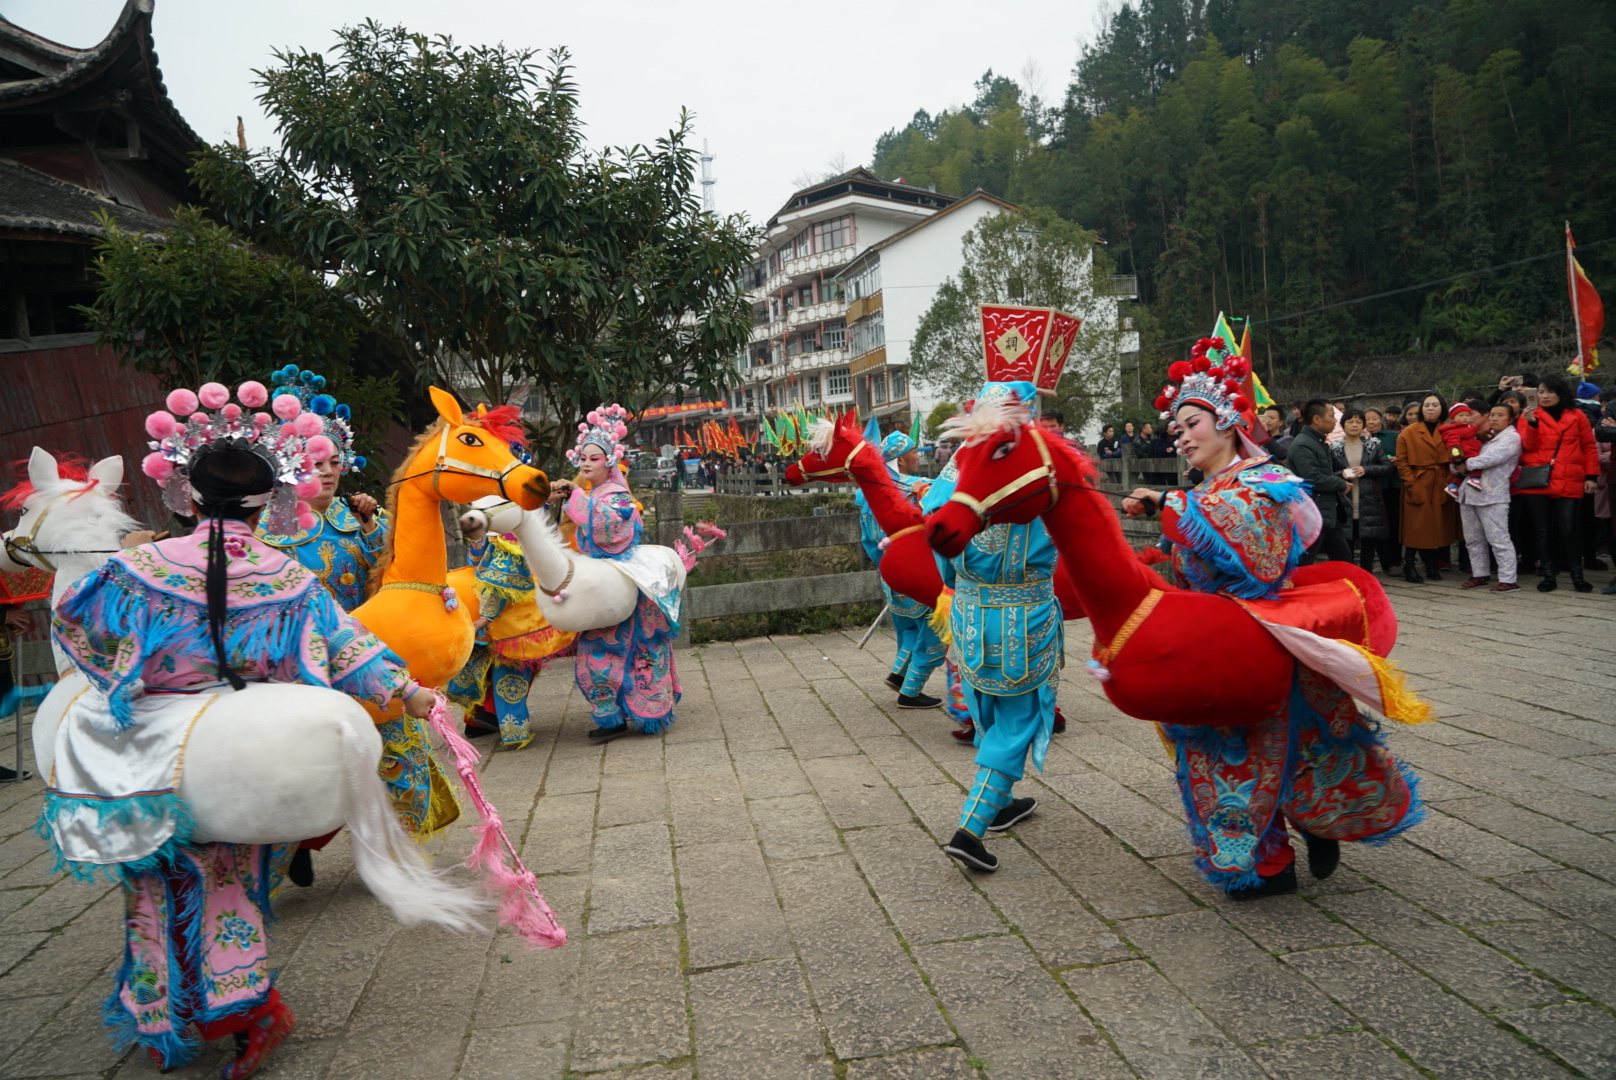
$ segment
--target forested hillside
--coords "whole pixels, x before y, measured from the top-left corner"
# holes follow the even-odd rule
[[[1217,310],[1273,322],[1253,331],[1283,371],[1327,374],[1366,354],[1512,344],[1570,332],[1562,263],[1549,259],[1387,299],[1281,320],[1283,316],[1557,250],[1567,218],[1584,245],[1616,236],[1616,3],[1536,0],[1134,0],[1119,7],[1082,51],[1061,102],[1041,102],[1011,79],[987,73],[964,109],[916,116],[877,141],[873,171],[961,194],[979,186],[1017,201],[1040,204],[1101,233],[1121,271],[1140,275],[1147,343],[1205,332]],[[1601,290],[1616,290],[1616,243],[1581,256]]]

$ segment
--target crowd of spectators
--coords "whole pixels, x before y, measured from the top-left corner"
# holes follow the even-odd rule
[[[1264,448],[1308,483],[1324,526],[1309,556],[1358,561],[1363,568],[1400,576],[1413,585],[1443,580],[1444,571],[1464,574],[1461,588],[1518,592],[1520,575],[1536,576],[1539,592],[1555,591],[1563,575],[1579,593],[1593,590],[1583,571],[1604,569],[1616,542],[1610,500],[1616,480],[1616,392],[1558,377],[1523,373],[1503,378],[1492,394],[1448,402],[1434,391],[1388,411],[1313,399],[1285,411],[1274,405],[1259,415],[1269,439]],[[1616,596],[1616,583],[1602,591]]]

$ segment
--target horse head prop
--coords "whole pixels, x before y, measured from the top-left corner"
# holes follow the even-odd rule
[[[1063,437],[1046,432],[1033,425],[1027,406],[1014,402],[992,402],[979,405],[970,412],[949,419],[946,430],[965,440],[953,459],[958,475],[953,496],[926,519],[926,535],[932,547],[947,558],[957,556],[978,533],[992,524],[1028,524],[1059,502],[1062,486],[1094,486],[1096,468]]]
[[[108,457],[89,465],[72,455],[59,459],[40,447],[34,447],[28,463],[27,479],[0,496],[0,510],[22,510],[18,524],[0,538],[0,571],[17,572],[31,569],[53,574],[52,597],[53,604],[69,586],[105,561],[118,550],[122,536],[143,526],[125,512],[117,492],[125,473],[121,456]]]
[[[394,526],[370,580],[371,597],[352,614],[404,659],[416,679],[425,686],[441,688],[463,667],[473,650],[476,596],[461,597],[449,584],[446,540],[438,511],[439,502],[471,503],[487,495],[498,495],[529,511],[543,505],[550,491],[547,475],[524,461],[517,450],[523,435],[514,406],[467,413],[450,393],[434,387],[429,391],[439,417],[418,439],[393,478],[388,504]]]
[[[863,450],[873,453],[875,463],[880,464],[879,450],[866,441],[858,422],[856,410],[849,410],[835,420],[819,419],[810,424],[809,450],[798,461],[788,466],[785,472],[786,481],[795,487],[812,480],[837,483],[855,481],[852,465]]]

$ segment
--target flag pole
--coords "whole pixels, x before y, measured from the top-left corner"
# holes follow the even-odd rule
[[[860,640],[858,646],[859,651],[864,649],[870,638],[880,625],[883,619],[887,617],[890,610],[890,603],[886,603],[879,614]]]
[[[1586,368],[1582,338],[1582,327],[1577,292],[1574,255],[1574,239],[1567,219],[1565,223],[1566,247],[1566,277],[1573,314],[1574,333],[1577,346],[1576,371],[1579,376],[1585,376]]]

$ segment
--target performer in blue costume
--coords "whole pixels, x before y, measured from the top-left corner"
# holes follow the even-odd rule
[[[885,682],[899,694],[898,707],[909,709],[929,709],[943,706],[943,699],[924,694],[927,679],[945,659],[946,647],[930,624],[934,609],[890,589],[883,581],[882,587],[896,632],[897,648],[891,671]],[[904,473],[902,469],[915,467],[918,443],[918,416],[913,432],[893,431],[882,440],[877,421],[873,417],[866,431],[866,440],[879,448],[893,482],[907,492],[911,500],[917,502],[931,484],[928,479]],[[861,489],[855,496],[861,532],[861,543],[869,559],[879,567],[886,537]]]
[[[284,395],[296,396],[306,410],[323,419],[323,433],[337,447],[335,456],[315,466],[322,487],[318,495],[306,500],[316,518],[310,527],[287,533],[273,532],[261,522],[254,536],[312,571],[345,611],[351,611],[365,601],[367,578],[385,544],[389,519],[374,497],[362,493],[342,500],[336,496],[340,476],[365,467],[365,459],[355,452],[350,408],[325,392],[325,378],[291,364],[271,373],[271,399]],[[385,746],[380,770],[405,830],[424,840],[453,822],[460,812],[452,790],[434,764],[424,722],[408,715],[377,725]],[[310,852],[322,849],[336,834],[303,840],[286,874],[294,884],[305,888],[315,880]]]
[[[1030,749],[1033,764],[1041,770],[1054,725],[1058,675],[1064,659],[1061,612],[1052,587],[1057,552],[1040,519],[1024,525],[996,524],[981,531],[955,559],[939,561],[944,584],[954,590],[950,615],[955,660],[963,680],[964,697],[975,726],[978,773],[963,808],[958,828],[943,851],[965,865],[985,872],[998,869],[998,860],[981,841],[987,832],[1006,830],[1035,811],[1036,798],[1012,798],[1012,785],[1023,777]],[[1012,381],[987,383],[976,399],[977,404],[1014,398],[1037,410],[1039,393],[1031,382]],[[958,476],[952,459],[921,502],[928,514],[950,500]]]
[[[272,398],[291,393],[325,422],[325,433],[339,449],[336,457],[320,464],[320,495],[307,500],[317,518],[314,527],[285,535],[270,534],[261,525],[257,538],[280,550],[316,574],[345,611],[351,611],[365,601],[367,577],[385,545],[388,517],[372,496],[361,494],[338,499],[337,488],[341,475],[364,468],[365,459],[355,453],[350,408],[324,392],[325,378],[290,365],[272,373]]]

